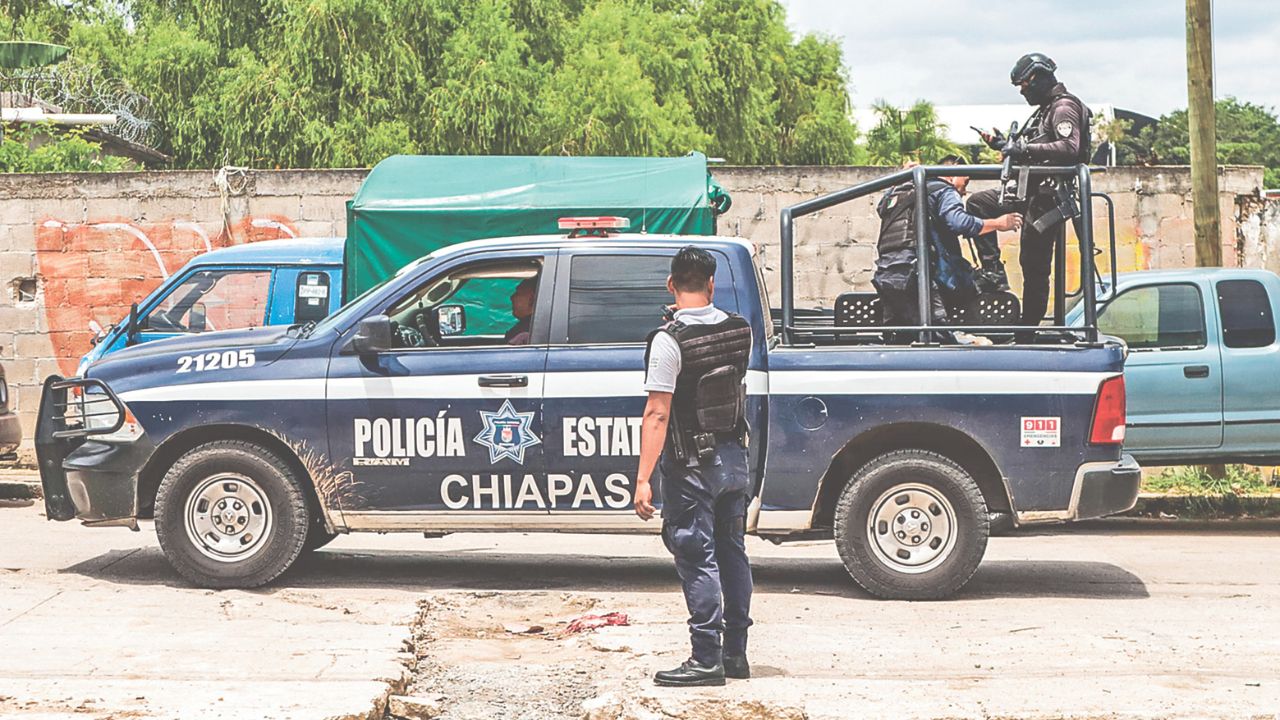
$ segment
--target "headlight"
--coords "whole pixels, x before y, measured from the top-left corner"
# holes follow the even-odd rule
[[[69,423],[74,419],[79,420],[85,429],[91,431],[101,431],[114,427],[119,421],[120,427],[109,433],[91,435],[94,439],[106,442],[133,442],[140,438],[143,432],[140,424],[128,408],[122,404],[124,418],[120,419],[120,412],[105,394],[91,392],[80,392],[79,402],[69,404],[67,418]],[[72,409],[77,410],[73,416]]]

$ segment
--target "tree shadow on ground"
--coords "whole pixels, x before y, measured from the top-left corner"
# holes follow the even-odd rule
[[[305,557],[279,579],[257,592],[269,593],[288,588],[393,588],[403,590],[553,590],[583,592],[674,592],[679,582],[669,557],[611,557],[580,554],[515,554],[487,551],[322,550]],[[955,600],[984,600],[1014,597],[1137,599],[1149,597],[1144,581],[1123,568],[1104,562],[1072,561],[1001,560],[984,562]],[[761,557],[752,560],[757,593],[794,593],[874,600],[872,596],[858,588],[838,561],[832,559]],[[158,547],[109,552],[61,570],[107,582],[130,585],[190,586],[171,569]]]

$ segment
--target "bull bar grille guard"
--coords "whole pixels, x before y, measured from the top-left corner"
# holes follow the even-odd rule
[[[127,411],[123,403],[104,381],[94,378],[79,378],[63,379],[57,376],[52,376],[46,380],[41,406],[41,420],[48,419],[52,426],[50,436],[55,439],[62,439],[111,434],[123,427]],[[108,425],[95,425],[90,419],[114,417],[114,421]]]
[[[124,425],[127,410],[115,393],[102,380],[91,378],[63,378],[54,374],[47,378],[43,386],[35,436],[35,442],[47,516],[50,520],[65,521],[76,517],[76,509],[71,497],[63,464],[68,455],[88,437],[113,433]],[[92,427],[91,418],[107,417],[115,414],[114,422]],[[71,399],[75,389],[79,389],[78,398]]]

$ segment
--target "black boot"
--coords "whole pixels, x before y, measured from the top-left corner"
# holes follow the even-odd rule
[[[706,686],[725,686],[725,670],[723,664],[704,666],[691,659],[684,662],[676,669],[657,672],[654,676],[654,685],[665,686],[685,687]]]
[[[733,679],[746,679],[750,678],[750,667],[746,655],[725,655],[723,661],[725,677]]]

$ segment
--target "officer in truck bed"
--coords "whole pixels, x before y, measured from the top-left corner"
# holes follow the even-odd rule
[[[750,490],[746,445],[745,380],[752,339],[750,326],[742,316],[726,313],[712,305],[716,260],[709,252],[687,245],[674,256],[667,284],[675,299],[674,320],[651,333],[646,353],[648,398],[642,421],[640,458],[635,491],[635,510],[646,521],[654,515],[650,479],[661,456],[663,541],[675,560],[690,617],[692,657],[676,669],[655,673],[655,684],[671,686],[725,685],[725,678],[749,678],[746,648],[753,580],[744,544],[745,522]]]
[[[1055,165],[1064,166],[1088,162],[1090,150],[1089,111],[1080,99],[1068,91],[1055,75],[1057,67],[1053,60],[1040,53],[1031,53],[1019,58],[1009,77],[1028,103],[1037,109],[1015,138],[1004,138],[998,130],[980,135],[987,144],[1013,158],[1015,164]],[[1064,199],[1074,188],[1074,182],[1063,177],[1032,181],[1024,203],[1001,203],[1002,188],[973,193],[967,204],[968,211],[979,218],[994,218],[1009,212],[1022,212],[1027,219],[1021,237],[1020,262],[1023,275],[1022,325],[1039,325],[1048,308],[1050,267],[1056,244],[1065,241],[1065,221],[1071,218],[1071,212],[1064,209]],[[975,239],[983,268],[996,277],[992,289],[1008,289],[995,232]]]

